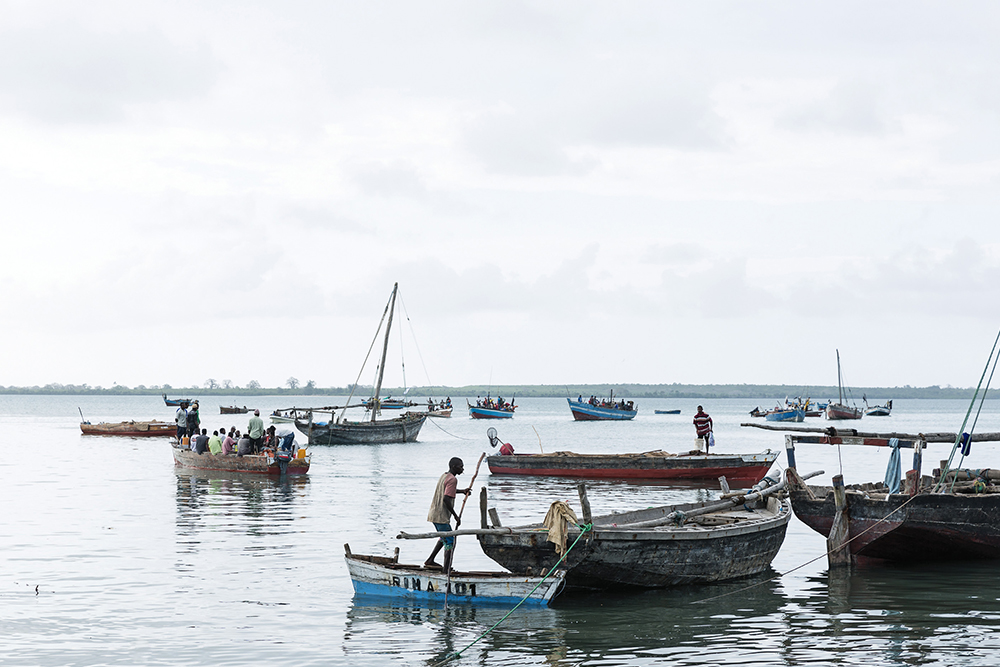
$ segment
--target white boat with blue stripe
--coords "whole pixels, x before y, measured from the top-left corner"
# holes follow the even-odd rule
[[[423,601],[445,601],[445,591],[449,590],[447,598],[448,603],[512,606],[524,600],[523,605],[547,606],[564,587],[565,571],[555,570],[548,577],[513,574],[505,571],[483,572],[461,572],[453,570],[449,578],[444,570],[398,563],[398,548],[393,558],[355,554],[345,545],[346,554],[345,558],[356,595]]]

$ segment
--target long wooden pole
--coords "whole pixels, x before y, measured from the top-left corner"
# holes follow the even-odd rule
[[[393,314],[394,306],[398,288],[398,283],[394,283],[394,286],[390,301],[389,312],[382,355],[373,401],[371,422],[375,423],[380,406],[380,393],[385,364]]]
[[[457,535],[453,541],[451,557],[448,562],[448,566],[446,582],[446,588],[444,602],[444,608],[447,609],[448,595],[450,588],[450,578],[457,547]],[[479,458],[474,474],[469,484],[470,493],[478,474],[482,462],[486,455],[484,451]],[[460,522],[465,507],[470,494],[465,494],[458,516]]]

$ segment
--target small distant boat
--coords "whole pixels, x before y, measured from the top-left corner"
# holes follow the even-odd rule
[[[863,413],[860,407],[844,405],[842,376],[839,353],[839,348],[837,351],[838,381],[839,398],[837,403],[829,403],[826,407],[825,412],[827,420],[847,420],[862,419]]]
[[[485,401],[477,400],[477,404],[474,406],[467,400],[470,417],[474,419],[508,419],[514,417],[514,412],[517,406],[512,402],[508,403],[501,398],[495,401],[488,396]]]
[[[764,416],[766,421],[795,422],[800,422],[804,421],[805,415],[805,411],[801,409],[779,409],[767,412]]]
[[[383,410],[398,410],[419,405],[415,402],[401,399],[389,398],[379,400],[378,407]],[[375,402],[371,397],[362,401],[363,407],[367,410],[371,410]]]
[[[162,394],[163,399],[166,406],[177,407],[183,404],[191,404],[194,400],[186,398],[174,399],[168,399],[166,394]]]
[[[172,449],[175,466],[191,469],[267,475],[301,475],[309,472],[311,455],[304,449],[299,450],[300,458],[293,458],[284,462],[269,449],[261,454],[253,454],[240,456],[235,454],[222,454],[214,455],[207,452],[198,455],[195,451],[174,445]],[[284,463],[285,472],[281,471]]]
[[[678,409],[674,409],[676,410],[654,410],[655,415],[656,414],[679,414],[682,412]]]
[[[566,398],[575,421],[622,420],[632,420],[637,413],[632,401],[624,401],[614,402],[613,395],[606,401],[599,401],[592,397],[589,402],[584,402],[580,396],[576,401]]]
[[[351,553],[349,546],[345,545],[345,559],[356,594],[410,600],[444,602],[446,591],[448,603],[514,606],[524,598],[524,605],[547,606],[565,586],[565,572],[561,570],[552,571],[548,577],[513,574],[509,572],[463,572],[452,570],[450,576],[443,570],[398,563],[398,548],[393,558]]]
[[[436,408],[427,412],[428,417],[451,418],[453,409],[452,407],[440,408]]]
[[[176,437],[177,429],[176,424],[172,422],[161,422],[153,419],[152,421],[131,421],[115,423],[104,423],[92,424],[88,422],[81,422],[80,427],[83,434],[92,435],[127,436],[132,437],[148,437],[163,436]]]
[[[865,412],[865,416],[890,416],[892,408],[892,400],[888,400],[885,405],[881,405],[867,406],[867,401],[865,400],[866,407]]]
[[[765,476],[779,454],[770,450],[757,454],[709,454],[693,453],[673,454],[659,450],[641,453],[613,454],[579,454],[571,452],[557,452],[545,454],[488,455],[487,460],[491,473],[528,476],[552,476],[599,479],[641,479],[714,480],[724,475],[729,482],[757,483]]]
[[[249,412],[252,408],[232,406],[220,406],[220,414],[245,414]]]

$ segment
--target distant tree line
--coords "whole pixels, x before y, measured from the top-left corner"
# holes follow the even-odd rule
[[[608,396],[612,391],[616,397],[633,399],[646,398],[684,399],[699,398],[736,398],[781,400],[787,397],[809,397],[820,400],[838,397],[837,386],[724,384],[674,384],[507,385],[493,386],[484,385],[412,387],[408,389],[383,387],[382,395],[400,397],[406,392],[414,396],[450,396],[454,397],[501,396],[506,398],[527,397],[545,397]],[[201,386],[174,387],[169,384],[131,387],[115,384],[110,387],[51,383],[43,386],[19,387],[0,387],[0,394],[101,395],[156,395],[165,394],[169,397],[225,396],[290,395],[345,396],[352,393],[359,397],[368,397],[373,389],[371,385],[350,385],[321,388],[312,379],[304,383],[290,376],[282,387],[264,387],[254,379],[241,387],[228,380],[207,379]],[[856,402],[866,395],[869,400],[920,398],[970,398],[973,393],[973,388],[942,387],[935,385],[927,387],[905,387],[863,387],[850,389],[851,396]]]

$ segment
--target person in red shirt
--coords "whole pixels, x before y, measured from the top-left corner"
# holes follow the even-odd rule
[[[711,418],[708,414],[704,412],[703,408],[700,404],[697,409],[697,413],[694,417],[693,422],[696,428],[696,435],[698,439],[704,441],[704,449],[707,454],[709,443],[713,428],[713,423]]]
[[[450,523],[451,517],[455,517],[455,531],[459,528],[461,520],[454,507],[455,498],[459,492],[468,496],[472,489],[457,489],[457,476],[464,472],[464,464],[461,458],[455,457],[449,460],[449,471],[443,474],[439,479],[427,518],[439,532],[447,532],[452,530]],[[443,547],[445,551],[443,569],[448,570],[451,564],[455,540],[453,536],[446,536],[439,539],[428,559],[424,562],[425,567],[442,568],[433,560]]]

